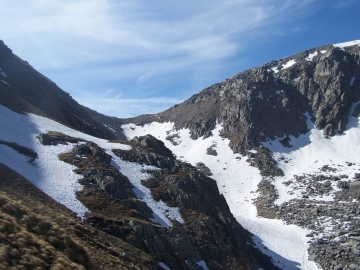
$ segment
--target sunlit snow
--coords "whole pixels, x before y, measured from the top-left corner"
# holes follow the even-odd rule
[[[277,66],[273,66],[272,68],[271,66],[271,69],[275,74],[279,72],[278,67]]]
[[[357,117],[350,117],[346,130],[343,134],[339,134],[333,137],[325,137],[322,130],[318,130],[310,120],[307,113],[308,118],[307,123],[310,129],[308,133],[301,135],[297,138],[290,136],[292,148],[284,147],[280,142],[280,138],[273,141],[269,140],[263,143],[264,146],[273,151],[273,156],[286,176],[275,178],[275,185],[279,193],[279,199],[275,202],[279,204],[294,198],[301,198],[301,193],[303,190],[299,189],[295,191],[289,187],[282,183],[290,179],[295,175],[312,174],[319,174],[322,167],[326,165],[333,167],[337,171],[320,172],[327,175],[333,175],[346,174],[352,177],[360,168],[360,151],[356,150],[360,145],[360,131]],[[330,196],[316,197],[313,199],[322,200],[333,201],[333,194],[328,195]],[[333,191],[339,190],[333,182]],[[349,162],[355,165],[348,166]],[[358,102],[351,107],[353,109]]]
[[[222,128],[218,123],[212,132],[213,136],[205,139],[201,138],[193,141],[190,137],[189,130],[185,129],[175,130],[173,123],[160,123],[154,122],[141,127],[134,124],[128,124],[122,126],[127,137],[130,138],[147,134],[151,134],[155,137],[163,141],[167,147],[173,151],[179,159],[195,165],[199,162],[203,162],[210,169],[213,174],[211,177],[216,181],[220,192],[224,195],[232,213],[239,223],[255,235],[254,240],[258,248],[273,258],[275,263],[283,269],[318,269],[315,263],[308,260],[307,248],[309,239],[305,235],[309,232],[294,225],[284,225],[282,221],[262,218],[257,216],[257,212],[252,200],[257,197],[257,184],[262,180],[259,170],[251,166],[246,161],[247,157],[243,157],[239,154],[234,154],[228,145],[230,140],[220,137],[219,133]],[[176,146],[166,139],[167,136],[177,134],[178,140]],[[217,156],[209,155],[206,154],[209,147],[217,151]]]
[[[78,179],[82,177],[72,171],[76,168],[58,159],[59,154],[71,151],[74,146],[73,144],[52,146],[45,146],[39,143],[36,137],[41,133],[45,133],[49,131],[56,131],[71,136],[94,142],[102,148],[108,154],[112,156],[112,165],[128,178],[134,187],[134,191],[138,198],[146,202],[154,213],[154,217],[153,221],[159,223],[164,226],[172,226],[171,218],[183,223],[183,220],[177,207],[169,207],[162,201],[156,202],[151,196],[150,190],[141,185],[140,181],[146,179],[150,176],[141,170],[146,169],[159,169],[154,167],[145,167],[135,163],[124,161],[113,154],[111,150],[116,149],[131,150],[130,146],[117,143],[110,143],[106,140],[104,140],[84,134],[62,125],[50,119],[32,114],[25,115],[16,113],[0,105],[0,126],[3,127],[0,131],[0,140],[17,143],[22,146],[30,148],[37,152],[38,157],[33,163],[29,163],[27,158],[7,146],[0,144],[0,162],[22,175],[47,194],[58,202],[64,205],[76,213],[79,217],[83,217],[88,210],[76,197],[75,193],[81,190],[82,186],[78,183]]]
[[[281,70],[287,69],[288,68],[294,65],[295,63],[296,65],[296,60],[294,59],[292,59],[290,60],[284,64],[282,66],[280,70],[279,71],[278,66],[275,66],[271,67],[269,71],[270,71],[270,70],[276,74]]]
[[[295,63],[296,65],[296,60],[294,59],[292,59],[290,60],[282,66],[282,70],[285,69],[286,69],[294,65]]]
[[[358,45],[360,46],[360,40],[353,40],[355,41],[350,41],[342,43],[338,43],[332,45],[335,47],[337,47],[342,48],[351,46]]]
[[[314,57],[318,55],[318,52],[316,51],[312,52],[314,53],[310,53],[308,57],[306,57],[307,62],[308,61],[312,61]]]

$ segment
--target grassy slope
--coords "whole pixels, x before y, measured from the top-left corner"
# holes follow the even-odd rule
[[[4,165],[0,164],[0,269],[37,269],[37,267],[49,269],[143,269],[148,265],[152,265],[156,263],[150,256],[138,250],[119,239],[100,231],[76,218],[72,212],[49,197],[34,186],[24,178]]]

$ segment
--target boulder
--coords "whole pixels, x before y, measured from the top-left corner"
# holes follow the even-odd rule
[[[352,193],[360,193],[360,181],[355,181],[351,183],[350,186],[349,191]]]

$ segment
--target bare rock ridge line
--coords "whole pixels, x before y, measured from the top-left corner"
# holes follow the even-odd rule
[[[7,75],[5,79],[8,84],[0,83],[0,104],[25,112],[32,112],[44,115],[80,131],[99,137],[109,139],[125,139],[121,128],[121,124],[132,123],[141,125],[155,121],[160,122],[174,121],[176,128],[190,128],[192,138],[211,136],[211,130],[214,129],[217,121],[223,125],[222,135],[230,140],[230,146],[235,152],[245,154],[246,150],[256,147],[267,138],[284,137],[284,143],[292,143],[287,139],[291,135],[297,136],[307,132],[305,112],[309,113],[317,128],[323,129],[326,136],[331,136],[344,131],[351,105],[360,100],[360,79],[358,79],[360,71],[360,50],[358,45],[341,48],[327,45],[311,49],[280,60],[272,61],[261,66],[237,74],[231,78],[211,86],[194,95],[184,102],[156,115],[144,115],[127,119],[106,116],[80,105],[53,82],[36,71],[25,61],[14,55],[4,43],[0,41],[0,66]],[[354,115],[360,114],[360,104],[354,110]]]
[[[326,45],[299,53],[284,59],[267,63],[259,67],[239,73],[223,82],[212,85],[184,102],[156,115],[146,115],[128,119],[122,119],[127,123],[133,123],[142,125],[153,121],[162,122],[174,122],[176,128],[189,128],[193,138],[204,136],[209,136],[217,121],[223,125],[222,135],[230,140],[230,146],[235,152],[243,153],[247,150],[257,146],[267,138],[284,137],[284,143],[292,143],[287,139],[291,135],[296,136],[306,133],[308,129],[304,113],[308,112],[318,129],[323,129],[326,136],[333,136],[337,132],[342,134],[348,121],[349,110],[352,104],[360,100],[360,49],[358,45],[342,48]],[[360,105],[354,111],[354,115],[359,115]]]

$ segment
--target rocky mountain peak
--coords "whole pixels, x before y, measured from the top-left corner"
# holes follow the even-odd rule
[[[360,49],[358,45],[343,48],[327,45],[308,50],[283,59],[272,61],[261,66],[237,74],[221,83],[215,84],[194,95],[186,101],[154,116],[144,116],[124,121],[142,124],[154,121],[163,122],[171,121],[175,123],[176,128],[189,128],[192,138],[209,137],[217,122],[223,125],[222,135],[230,140],[230,146],[236,152],[243,153],[247,150],[257,146],[267,138],[297,136],[308,131],[305,114],[308,113],[318,129],[324,129],[324,136],[332,136],[343,132],[347,123],[351,105],[360,99],[360,83],[358,77],[360,77]],[[354,111],[358,112],[359,108]]]

